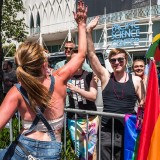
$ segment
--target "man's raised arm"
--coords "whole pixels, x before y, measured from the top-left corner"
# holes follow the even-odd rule
[[[98,58],[95,53],[94,42],[93,44],[92,33],[93,29],[95,28],[98,23],[99,18],[97,15],[87,26],[86,33],[87,31],[87,55],[91,64],[93,70],[98,77],[101,81],[102,85],[105,84],[107,79],[109,79],[109,75],[110,76],[108,71],[102,66]]]

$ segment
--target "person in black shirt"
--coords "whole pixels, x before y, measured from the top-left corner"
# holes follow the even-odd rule
[[[116,48],[111,50],[109,54],[109,61],[114,71],[110,74],[107,69],[103,67],[96,56],[93,42],[92,37],[92,31],[96,26],[98,22],[99,17],[98,16],[88,24],[86,29],[87,33],[87,55],[91,64],[92,69],[101,81],[102,95],[104,107],[102,112],[107,112],[123,114],[132,114],[134,111],[134,107],[137,99],[142,107],[144,103],[144,88],[142,80],[140,77],[132,75],[126,72],[126,66],[128,59],[128,55],[126,51],[120,48]],[[101,138],[101,160],[108,160],[113,159],[111,158],[112,152],[112,129],[112,119],[104,116],[102,117]],[[124,120],[116,118],[114,124],[114,136],[113,134],[114,140],[114,159],[119,160],[124,160],[123,154]]]
[[[86,149],[87,142],[86,140],[88,135],[88,159],[92,160],[93,156],[93,153],[96,145],[97,139],[98,124],[99,122],[98,117],[93,115],[89,115],[88,127],[88,131],[87,128],[87,122],[86,115],[84,114],[80,114],[78,113],[76,118],[74,113],[69,113],[67,114],[68,120],[68,128],[70,132],[71,138],[74,144],[75,144],[75,139],[76,139],[76,145],[77,150],[76,154],[79,159],[82,160],[86,159],[87,150]],[[68,90],[69,104],[69,108],[73,108],[78,109],[96,111],[96,107],[95,102],[97,95],[97,84],[95,80],[93,72],[89,72],[82,69],[82,67],[77,70],[77,71],[73,77],[71,79],[69,84],[69,81],[67,85],[69,92]],[[75,122],[77,126],[77,130],[75,130]],[[72,53],[72,57],[76,54],[75,50],[73,55]],[[76,137],[76,138],[75,137],[75,132],[77,132]]]

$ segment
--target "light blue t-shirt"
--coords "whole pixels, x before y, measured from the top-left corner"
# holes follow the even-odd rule
[[[64,61],[61,61],[57,63],[56,64],[54,68],[56,70],[64,66],[67,62],[67,60],[62,60]],[[84,62],[82,66],[82,69],[89,72],[93,72],[90,66],[85,62]]]

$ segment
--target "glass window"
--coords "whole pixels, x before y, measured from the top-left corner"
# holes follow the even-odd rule
[[[36,27],[40,27],[40,16],[38,11],[37,14],[37,18],[36,23]]]
[[[34,21],[32,13],[31,12],[30,21],[30,28],[34,28]]]

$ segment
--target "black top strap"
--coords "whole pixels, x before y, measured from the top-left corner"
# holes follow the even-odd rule
[[[49,90],[50,93],[52,94],[54,90],[54,86],[55,82],[54,76],[50,76],[51,82]]]
[[[22,96],[29,105],[30,105],[30,104],[26,90],[18,83],[15,84],[15,85],[18,90],[21,94]]]

